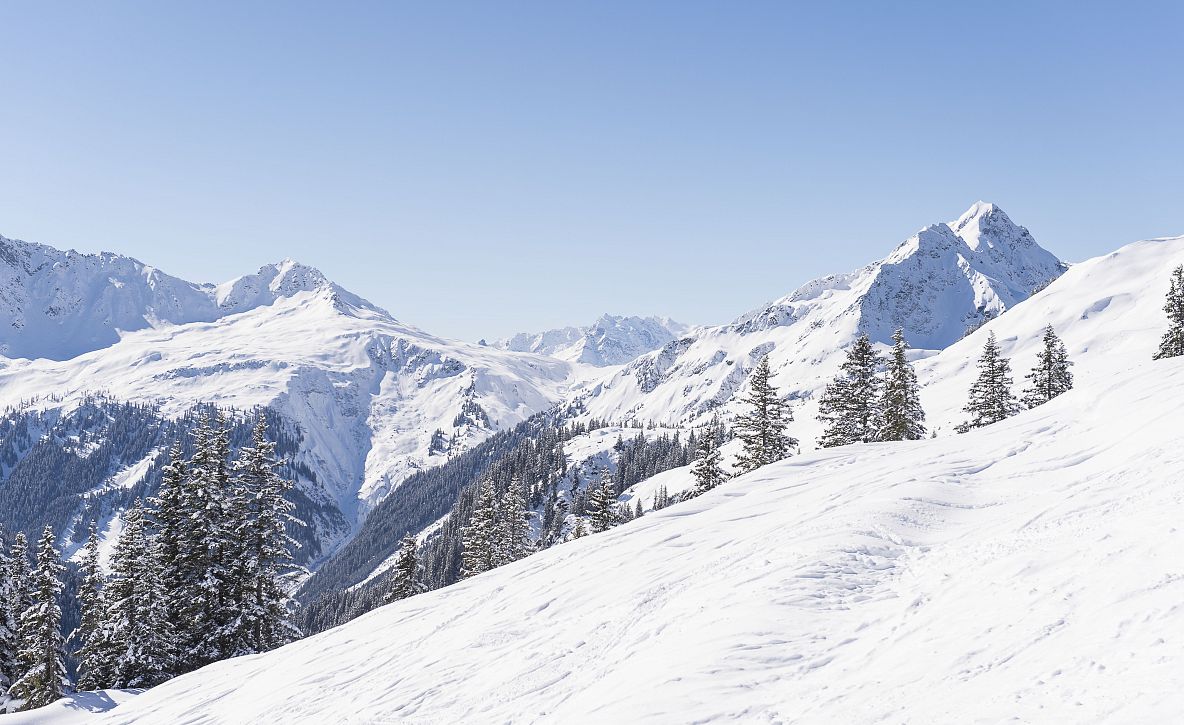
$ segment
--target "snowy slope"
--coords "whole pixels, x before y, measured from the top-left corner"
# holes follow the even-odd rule
[[[566,327],[538,333],[520,333],[510,338],[496,341],[491,346],[501,349],[542,354],[564,360],[602,367],[625,364],[645,353],[655,350],[687,333],[691,328],[668,318],[660,317],[614,316],[606,314],[588,327]]]
[[[787,296],[723,326],[700,329],[630,363],[575,399],[589,416],[619,420],[636,419],[678,426],[699,422],[718,411],[728,414],[736,409],[735,400],[751,370],[768,353],[778,387],[795,403],[795,433],[808,448],[817,434],[817,398],[842,361],[845,348],[862,332],[877,343],[889,343],[893,329],[903,327],[911,345],[921,350],[939,350],[957,341],[971,328],[1009,309],[1064,272],[1065,266],[1050,253],[1040,248],[1027,230],[1014,224],[999,207],[979,201],[956,221],[928,226],[902,243],[886,258],[852,273],[814,280]]]
[[[164,684],[96,718],[94,722],[589,722],[727,720],[747,722],[948,722],[952,721],[1163,722],[1184,711],[1184,568],[1178,553],[1184,545],[1184,451],[1179,444],[1179,412],[1184,403],[1184,360],[1141,362],[1115,376],[985,430],[913,443],[859,445],[806,454],[731,481],[720,489],[609,532],[572,542],[446,589],[381,608],[349,624],[267,654],[222,662]]]

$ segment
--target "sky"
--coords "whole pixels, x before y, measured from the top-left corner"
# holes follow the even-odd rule
[[[953,219],[978,198],[996,202],[1049,249],[1068,261],[1089,258],[1140,238],[1184,234],[1184,65],[1179,49],[1184,3],[1132,3],[449,2],[58,3],[5,1],[0,11],[0,235],[85,251],[115,250],[193,281],[224,281],[286,257],[297,258],[410,323],[442,336],[473,340],[592,321],[602,313],[667,315],[691,324],[721,323],[824,274],[848,271],[881,257],[923,225]]]

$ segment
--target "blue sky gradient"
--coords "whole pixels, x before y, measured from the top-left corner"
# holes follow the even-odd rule
[[[1054,253],[1074,261],[1140,238],[1184,233],[1184,63],[1179,52],[1184,3],[525,3],[23,3],[0,3],[0,234],[87,251],[120,251],[197,281],[223,281],[289,255],[320,268],[336,281],[433,333],[468,339],[589,322],[602,312],[669,315],[689,323],[719,323],[822,274],[849,270],[880,257],[923,224],[954,218],[977,198],[996,202]]]

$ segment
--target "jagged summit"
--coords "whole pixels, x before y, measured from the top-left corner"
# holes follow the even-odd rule
[[[47,358],[61,361],[117,343],[121,333],[193,322],[211,322],[231,314],[244,312],[304,292],[325,291],[344,307],[387,313],[330,281],[318,270],[290,259],[261,267],[259,271],[221,284],[198,284],[173,276],[133,258],[109,252],[89,254],[0,237],[0,312],[10,325],[0,327],[0,355],[15,358]]]
[[[666,317],[619,316],[604,314],[591,325],[584,327],[571,326],[537,333],[520,333],[510,338],[495,341],[492,346],[507,350],[542,354],[568,361],[598,366],[610,366],[624,364],[647,352],[657,349],[687,332],[689,327]]]

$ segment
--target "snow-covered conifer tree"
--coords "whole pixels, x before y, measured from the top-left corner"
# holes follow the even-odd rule
[[[22,676],[12,684],[9,692],[12,699],[20,701],[22,709],[32,709],[51,704],[71,690],[71,683],[64,663],[65,639],[61,631],[62,612],[57,600],[63,590],[62,575],[65,568],[55,547],[55,538],[51,527],[47,525],[38,543],[36,569],[33,573],[30,588],[33,604],[21,615],[20,630]]]
[[[1154,354],[1154,359],[1162,359],[1184,355],[1184,265],[1180,265],[1173,270],[1164,308],[1168,318],[1168,329],[1163,335],[1158,351]]]
[[[497,495],[495,483],[487,477],[479,481],[474,510],[469,523],[462,531],[462,577],[467,578],[488,571],[494,567],[497,544]]]
[[[498,506],[498,524],[496,528],[499,538],[496,565],[501,565],[521,559],[529,554],[531,546],[526,487],[520,475],[514,475]]]
[[[1031,384],[1024,392],[1023,403],[1030,408],[1043,404],[1073,388],[1073,376],[1069,369],[1072,364],[1068,359],[1065,345],[1056,335],[1051,324],[1045,328],[1043,339],[1043,347],[1037,355],[1037,364],[1025,377]]]
[[[705,434],[699,439],[697,455],[690,471],[696,480],[692,495],[698,496],[726,482],[728,477],[721,465],[721,455],[719,450],[716,446],[715,436],[711,434]]]
[[[1011,389],[1012,379],[1009,360],[1001,355],[994,332],[990,332],[978,364],[979,375],[969,392],[969,399],[964,411],[971,414],[971,419],[958,426],[957,431],[964,432],[995,423],[1012,416],[1020,410],[1019,405]]]
[[[13,583],[10,578],[12,568],[3,534],[0,531],[0,711],[2,711],[9,687],[12,683],[14,677],[19,677],[17,670],[17,628],[10,604],[14,593]]]
[[[885,371],[883,397],[881,405],[881,426],[878,439],[886,441],[919,440],[925,436],[926,430],[924,425],[925,415],[920,402],[917,376],[906,355],[908,348],[902,329],[897,328],[893,335],[893,347],[888,356]]]
[[[878,439],[881,426],[881,381],[878,374],[881,358],[876,352],[867,335],[859,336],[850,349],[837,377],[827,387],[820,401],[818,418],[826,426],[819,443],[824,448],[860,442],[870,442]]]
[[[750,412],[736,416],[734,428],[743,445],[743,449],[736,462],[740,472],[748,472],[788,457],[790,448],[797,445],[797,440],[786,435],[785,430],[792,417],[791,411],[770,381],[771,375],[768,356],[764,356],[749,378],[749,394],[740,401],[751,407]]]
[[[111,564],[112,574],[106,589],[108,634],[114,654],[111,664],[111,687],[150,687],[169,678],[174,655],[172,624],[168,619],[167,594],[164,589],[154,543],[145,528],[143,504],[138,500],[124,513],[124,525],[114,549]]]
[[[32,590],[32,572],[29,561],[27,540],[24,532],[18,532],[14,537],[7,563],[6,584],[8,595],[5,602],[7,611],[5,616],[13,634],[12,644],[13,658],[8,665],[8,676],[11,685],[27,671],[29,664],[24,661],[21,653],[25,649],[23,645],[21,623],[23,614],[33,606]]]
[[[80,567],[82,577],[77,594],[81,617],[80,624],[70,639],[78,641],[78,648],[74,653],[78,661],[78,689],[86,691],[104,689],[112,683],[112,649],[107,626],[107,607],[104,589],[106,582],[99,560],[99,542],[95,523],[91,521]]]
[[[592,534],[599,533],[614,527],[620,523],[619,516],[616,509],[616,499],[610,478],[606,476],[603,483],[593,488],[588,494],[588,512]]]
[[[397,557],[393,569],[393,575],[390,588],[383,599],[388,602],[404,599],[425,591],[425,587],[421,581],[416,537],[408,533],[401,540]]]

